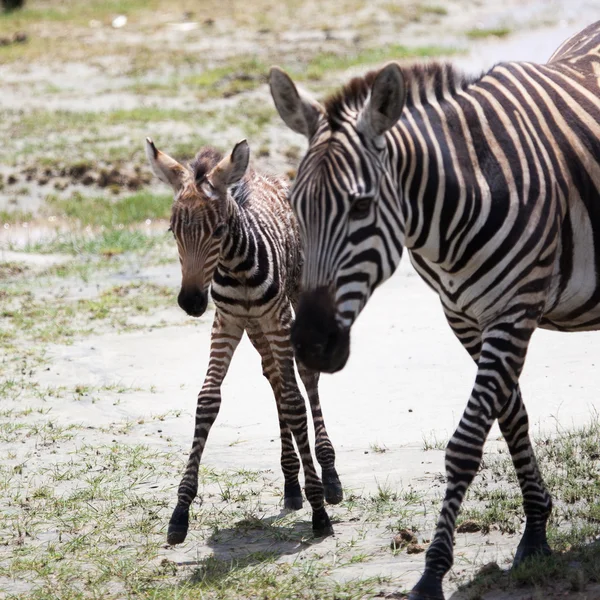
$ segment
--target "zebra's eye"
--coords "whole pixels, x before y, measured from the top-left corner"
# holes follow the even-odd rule
[[[222,237],[225,232],[226,228],[226,224],[219,224],[216,228],[212,234],[214,238],[218,238]]]
[[[358,220],[366,218],[368,216],[373,198],[369,196],[363,196],[355,199],[350,208],[349,214],[349,218]]]

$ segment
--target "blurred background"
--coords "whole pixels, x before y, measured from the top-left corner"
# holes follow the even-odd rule
[[[4,10],[0,16],[0,224],[4,227],[0,244],[23,247],[47,238],[48,229],[69,229],[140,225],[169,214],[168,191],[150,177],[143,151],[144,137],[152,136],[158,146],[181,160],[192,157],[201,145],[209,143],[225,150],[243,136],[248,138],[255,162],[261,167],[293,177],[305,141],[287,130],[275,113],[265,84],[269,65],[281,65],[320,98],[350,76],[362,73],[390,59],[413,60],[452,59],[469,72],[478,72],[505,58],[544,60],[564,36],[600,16],[599,2],[591,0],[507,0],[501,3],[490,0],[338,0],[334,2],[283,0],[203,0],[62,0],[3,0]]]

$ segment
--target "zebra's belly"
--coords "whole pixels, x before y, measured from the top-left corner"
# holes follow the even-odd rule
[[[600,329],[600,290],[594,260],[585,265],[580,265],[572,271],[566,282],[556,277],[552,283],[548,306],[539,325],[542,328],[563,331],[591,331]]]

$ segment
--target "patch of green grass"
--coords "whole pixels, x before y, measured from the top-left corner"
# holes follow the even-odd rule
[[[27,266],[17,262],[0,261],[0,281],[17,277],[29,271]],[[2,297],[0,294],[0,298]]]
[[[70,219],[76,220],[79,224],[84,225],[112,227],[144,222],[146,219],[169,218],[172,201],[172,194],[153,194],[147,191],[142,191],[115,201],[107,196],[90,197],[76,193],[69,199],[60,199],[56,197],[48,199],[48,204],[51,209]]]
[[[103,291],[95,298],[72,301],[62,298],[37,298],[29,291],[12,290],[4,293],[2,309],[0,309],[0,322],[6,335],[1,341],[1,345],[8,345],[18,339],[22,341],[29,340],[38,343],[70,343],[77,336],[97,332],[102,323],[106,326],[123,330],[132,328],[131,316],[145,314],[158,306],[172,304],[173,292],[170,288],[139,282],[130,285],[122,286],[114,286]]]
[[[420,7],[420,10],[424,13],[437,15],[444,16],[448,14],[447,8],[441,5],[425,5]]]
[[[472,40],[483,39],[489,37],[505,37],[511,33],[511,29],[507,27],[500,27],[496,28],[475,28],[468,30],[465,34],[468,38]]]
[[[85,131],[88,136],[102,136],[104,128],[108,126],[128,124],[143,124],[162,122],[176,122],[195,123],[198,118],[197,112],[171,108],[164,108],[157,106],[140,106],[132,109],[118,109],[107,111],[85,111],[51,110],[36,109],[25,112],[12,110],[3,110],[4,131],[7,135],[23,138],[58,131],[62,133]]]
[[[409,47],[401,45],[390,45],[381,47],[365,49],[353,54],[328,52],[319,54],[310,59],[306,67],[304,77],[313,80],[320,80],[331,71],[342,71],[355,66],[376,64],[391,60],[403,60],[415,58],[430,58],[442,56],[449,56],[457,54],[458,50],[454,48],[438,46]]]
[[[448,440],[438,438],[434,432],[432,432],[428,435],[423,435],[423,451],[436,450],[445,450],[448,443]]]
[[[194,89],[198,97],[202,99],[216,96],[227,97],[253,89],[266,82],[269,67],[258,59],[254,57],[233,61],[223,66],[206,70],[198,74],[188,76],[183,79],[183,84]]]
[[[51,239],[32,243],[22,249],[25,251],[39,253],[62,253],[74,255],[84,254],[105,257],[109,257],[129,252],[145,252],[164,242],[165,236],[161,234],[147,234],[141,231],[122,228],[124,229],[112,229],[96,234],[85,235],[70,232],[62,233]]]
[[[0,210],[0,224],[14,224],[26,222],[30,222],[33,217],[32,213],[28,211],[13,210],[9,211],[4,210]]]
[[[600,581],[600,544],[596,543],[600,535],[600,506],[597,501],[600,496],[600,421],[595,414],[587,426],[565,431],[536,440],[536,454],[542,475],[553,498],[553,510],[548,523],[548,540],[555,553],[550,557],[529,561],[509,574],[494,572],[476,576],[468,588],[468,598],[477,598],[492,586],[510,590],[519,585],[542,590],[552,582],[553,589],[584,590],[587,583]],[[522,529],[523,514],[520,493],[510,458],[506,455],[493,459],[485,456],[482,471],[468,491],[458,524],[471,520],[476,527],[470,530],[486,533],[493,529],[508,533],[516,533]]]

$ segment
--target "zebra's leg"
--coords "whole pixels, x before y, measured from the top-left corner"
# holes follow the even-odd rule
[[[528,416],[521,395],[520,387],[517,386],[508,402],[498,417],[500,428],[507,443],[518,478],[523,497],[523,505],[526,518],[526,524],[524,533],[517,549],[513,563],[513,567],[517,566],[530,556],[539,554],[548,555],[552,552],[547,542],[546,531],[546,524],[552,509],[552,499],[546,488],[538,467],[529,434],[529,425]]]
[[[305,481],[305,493],[313,511],[312,520],[313,533],[318,536],[331,535],[333,531],[330,520],[324,506],[324,493],[322,484],[316,472],[311,451],[308,434],[306,403],[298,387],[295,374],[293,351],[290,339],[290,331],[292,319],[291,309],[288,304],[282,311],[279,317],[273,325],[263,330],[271,349],[273,357],[277,365],[278,376],[279,402],[281,415],[293,434],[300,456],[304,471]]]
[[[263,374],[269,382],[273,390],[276,402],[280,429],[281,449],[281,466],[284,477],[284,509],[300,510],[303,504],[302,493],[298,478],[300,467],[300,463],[294,446],[291,432],[282,416],[279,399],[280,392],[277,388],[277,366],[272,354],[268,340],[260,330],[251,326],[247,330],[251,342],[261,356]]]
[[[322,470],[322,480],[326,502],[330,504],[339,504],[343,499],[343,489],[335,465],[335,451],[326,429],[319,399],[318,385],[320,373],[308,370],[302,364],[297,364],[298,370],[309,399],[315,434],[315,453]]]
[[[409,600],[443,600],[442,580],[453,564],[453,541],[456,519],[465,494],[480,466],[484,443],[495,419],[502,413],[517,387],[529,341],[537,322],[537,314],[532,315],[533,311],[516,309],[517,312],[507,314],[502,322],[498,321],[483,333],[476,380],[469,401],[456,430],[448,443],[445,460],[447,480],[446,491],[433,541],[427,551],[425,571],[409,596]]]
[[[499,425],[508,446],[518,478],[523,498],[524,511],[527,519],[526,527],[515,556],[513,566],[517,566],[528,557],[535,554],[549,555],[551,551],[546,538],[546,523],[552,509],[552,501],[540,473],[529,436],[529,421],[518,384],[507,404],[498,416]],[[446,316],[453,331],[477,365],[481,347],[481,336],[475,323],[465,321],[464,316],[445,309]]]
[[[244,331],[243,327],[239,323],[226,320],[217,312],[214,319],[211,335],[211,345],[209,363],[203,386],[198,396],[193,442],[186,469],[178,489],[178,501],[170,520],[167,535],[167,542],[172,545],[181,543],[185,540],[189,525],[189,507],[197,494],[198,482],[198,471],[202,455],[210,429],[216,418],[219,411],[221,400],[221,385],[230,364],[232,357]]]

